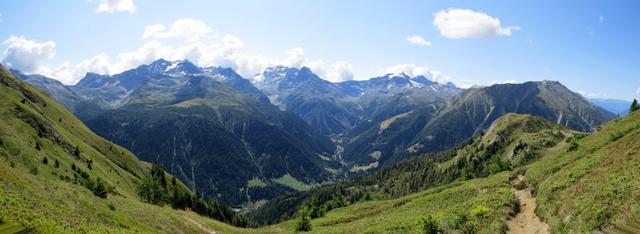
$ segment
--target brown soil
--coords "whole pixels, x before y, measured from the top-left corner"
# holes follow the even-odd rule
[[[536,206],[536,199],[531,195],[531,191],[529,189],[517,190],[515,188],[511,190],[515,193],[520,201],[521,207],[520,213],[507,222],[508,227],[509,229],[508,233],[523,234],[546,234],[550,233],[548,224],[540,220],[538,216],[534,213]],[[524,176],[518,176],[511,184],[517,184],[524,180]]]

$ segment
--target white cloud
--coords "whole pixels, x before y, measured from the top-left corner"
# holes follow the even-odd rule
[[[600,16],[599,15],[598,20],[600,23],[604,23],[604,19],[605,20],[603,16]]]
[[[497,84],[515,84],[519,83],[518,81],[514,80],[493,80],[487,83],[490,85]]]
[[[640,88],[639,86],[636,92],[636,94],[640,96]]]
[[[200,20],[190,19],[178,19],[170,25],[156,24],[146,26],[144,32],[142,36],[143,39],[160,39],[173,38],[184,39],[192,41],[198,40],[206,36],[212,36],[213,29],[209,27],[206,23]]]
[[[339,82],[343,81],[352,80],[354,79],[353,69],[351,64],[348,62],[344,61],[340,61],[332,64],[329,71],[325,74],[326,79],[332,82]]]
[[[4,56],[1,62],[8,66],[25,72],[38,72],[47,61],[55,57],[55,50],[56,44],[52,41],[48,41],[40,43],[21,36],[11,36],[2,43],[7,46],[4,52]]]
[[[577,93],[578,93],[584,97],[591,98],[595,98],[608,99],[612,98],[609,95],[602,93],[589,92],[581,91],[577,91]]]
[[[3,21],[2,16],[3,16],[1,12],[0,15],[0,23],[4,22]]]
[[[100,0],[100,4],[99,2],[97,9],[96,7],[96,12],[103,13],[124,12],[135,12],[136,8],[133,2],[133,0]]]
[[[441,35],[450,39],[477,38],[499,36],[511,36],[512,31],[521,29],[519,27],[515,26],[502,27],[500,20],[485,13],[481,12],[477,12],[467,9],[457,9],[451,8],[451,9],[439,11],[435,15],[433,23],[438,29]]]
[[[415,76],[422,75],[433,81],[443,84],[448,83],[446,82],[451,82],[451,78],[442,74],[441,72],[427,68],[429,67],[418,66],[414,64],[399,64],[381,70],[381,73],[387,74],[392,73],[404,73],[410,76]]]
[[[431,42],[430,42],[426,40],[421,36],[417,35],[411,35],[413,36],[409,36],[405,39],[409,42],[413,44],[427,46],[431,46]]]
[[[66,84],[74,84],[88,72],[93,72],[101,74],[116,74],[159,59],[176,60],[187,59],[201,66],[219,66],[232,68],[244,77],[251,79],[254,75],[263,71],[269,66],[282,65],[299,68],[306,65],[322,78],[333,81],[341,81],[353,79],[352,65],[344,61],[329,63],[319,60],[311,60],[307,58],[303,49],[298,47],[285,51],[282,58],[272,58],[261,55],[254,55],[241,52],[244,42],[236,36],[218,34],[210,27],[200,20],[188,19],[180,19],[168,25],[156,24],[145,27],[142,37],[144,41],[141,46],[134,50],[112,55],[104,53],[99,54],[75,64],[65,62],[57,66],[50,66],[45,63],[55,55],[55,43],[51,42],[39,43],[19,37],[11,37],[4,43],[8,45],[3,62],[8,63],[20,70],[29,73],[37,73],[57,79]]]

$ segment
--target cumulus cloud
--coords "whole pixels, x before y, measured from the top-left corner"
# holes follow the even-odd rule
[[[443,84],[448,83],[446,82],[451,82],[451,78],[442,74],[441,72],[422,66],[418,66],[414,64],[397,64],[399,65],[394,65],[387,68],[381,70],[381,73],[387,74],[392,73],[404,73],[410,76],[415,76],[422,75],[433,81]]]
[[[277,58],[243,53],[244,42],[239,38],[233,35],[215,33],[213,29],[200,20],[188,19],[179,19],[169,25],[156,24],[145,27],[142,37],[144,41],[137,49],[112,55],[105,53],[99,54],[75,64],[65,62],[57,66],[50,66],[45,63],[55,55],[55,43],[51,42],[40,43],[20,37],[12,37],[5,41],[7,48],[3,62],[27,73],[38,73],[61,81],[66,84],[74,84],[88,72],[93,72],[101,74],[116,74],[159,59],[176,60],[187,59],[201,66],[219,66],[232,68],[244,77],[250,79],[270,66],[281,65],[299,68],[303,66],[308,67],[323,78],[332,81],[341,81],[353,79],[352,65],[344,61],[333,62],[327,63],[321,60],[312,60],[307,57],[303,48],[293,48],[284,52],[282,57]]]
[[[40,43],[34,40],[30,40],[21,36],[11,36],[2,43],[7,47],[4,52],[4,56],[2,60],[3,63],[12,68],[27,72],[38,72],[43,65],[49,60],[55,58],[55,50],[56,44],[52,41],[48,41]]]
[[[451,9],[439,11],[435,15],[433,23],[437,28],[442,36],[451,39],[476,38],[499,36],[510,36],[513,31],[521,29],[516,26],[510,26],[504,27],[502,26],[499,18],[493,17],[485,13],[466,9],[459,9],[451,8]]]
[[[100,0],[100,1],[97,8],[96,7],[96,12],[103,13],[124,12],[131,12],[129,13],[135,12],[136,8],[133,2],[133,0]]]
[[[430,42],[426,40],[421,36],[417,35],[411,35],[413,36],[408,36],[406,39],[408,42],[413,44],[425,46],[431,46],[431,42]]]
[[[636,92],[636,94],[640,96],[640,88],[639,86]]]
[[[332,64],[329,71],[326,74],[326,79],[332,82],[339,82],[343,81],[352,80],[354,79],[353,69],[351,64],[349,62],[343,61],[339,61]]]

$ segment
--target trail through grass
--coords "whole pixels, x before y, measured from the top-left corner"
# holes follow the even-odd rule
[[[520,202],[520,212],[512,219],[507,222],[509,230],[508,233],[529,234],[527,233],[536,234],[549,234],[549,224],[541,221],[539,217],[535,214],[536,200],[532,195],[530,189],[527,188],[523,189],[517,189],[518,185],[524,182],[525,178],[521,174],[515,179],[510,182],[515,186],[511,189]]]

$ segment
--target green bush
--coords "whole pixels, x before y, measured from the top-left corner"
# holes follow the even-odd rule
[[[36,175],[38,174],[38,167],[34,166],[32,167],[31,167],[29,172],[31,173],[29,174]]]
[[[472,209],[471,210],[469,215],[473,217],[484,218],[488,217],[490,212],[491,212],[491,209],[485,206],[481,205],[478,205]]]
[[[456,229],[461,229],[463,226],[469,219],[468,215],[465,213],[457,213],[454,218],[453,221],[453,227]]]
[[[613,133],[610,136],[610,140],[611,142],[616,141],[623,137],[625,135],[621,132],[617,131]]]
[[[424,218],[422,222],[423,224],[423,230],[422,228],[424,234],[435,234],[442,233],[442,231],[439,226],[437,220],[436,220],[430,215],[425,218]]]
[[[92,189],[93,194],[101,198],[106,198],[107,196],[107,187],[104,183],[100,178],[97,178],[95,183]]]
[[[567,147],[567,152],[571,152],[577,150],[579,146],[577,142],[574,140],[570,142],[568,148]]]
[[[464,234],[474,234],[478,233],[479,226],[478,223],[474,222],[467,222],[466,225],[465,223],[461,229],[461,232]]]
[[[114,203],[108,203],[107,205],[110,210],[115,211],[116,209],[114,205],[112,204]]]

